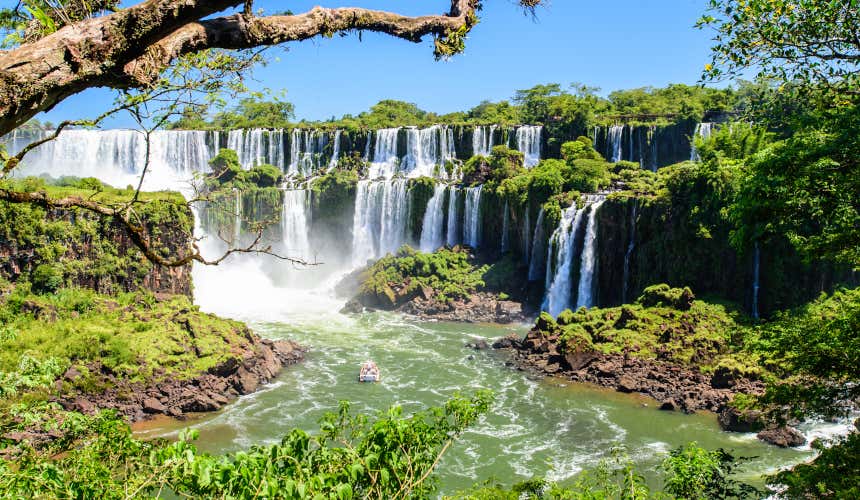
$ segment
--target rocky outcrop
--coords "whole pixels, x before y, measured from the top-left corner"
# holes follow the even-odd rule
[[[29,280],[39,265],[49,266],[65,286],[84,287],[106,294],[135,291],[143,289],[162,294],[192,296],[191,264],[175,267],[152,265],[140,252],[123,226],[111,218],[77,208],[48,210],[34,205],[2,202],[0,208],[0,276],[11,282],[17,282],[23,277]],[[170,198],[154,200],[141,206],[145,232],[152,247],[166,255],[180,257],[190,250],[193,239],[193,216],[183,201]]]
[[[431,296],[427,298],[422,294],[412,299],[397,309],[401,312],[418,317],[422,319],[471,323],[492,323],[507,324],[527,321],[527,315],[522,303],[510,300],[502,300],[496,295],[484,292],[476,292],[466,299],[453,300],[446,302],[440,302]]]
[[[229,358],[201,375],[185,380],[159,377],[157,373],[152,379],[160,381],[148,384],[134,383],[115,378],[107,368],[100,366],[89,366],[89,372],[98,374],[99,384],[111,387],[98,393],[70,395],[56,399],[65,409],[90,414],[102,409],[113,409],[124,415],[132,422],[143,420],[158,415],[165,415],[175,418],[183,418],[186,414],[216,411],[242,395],[252,393],[275,378],[285,366],[294,364],[302,360],[305,350],[290,341],[272,341],[254,336],[252,347]],[[72,382],[82,374],[72,367],[57,384],[61,387],[63,382]]]
[[[792,447],[796,447],[804,445],[807,441],[804,435],[795,428],[787,426],[779,426],[762,431],[757,434],[758,439],[763,441],[783,448]]]
[[[759,381],[737,380],[731,388],[715,387],[710,376],[689,368],[672,363],[620,354],[605,354],[595,351],[566,352],[559,347],[557,337],[546,337],[536,328],[523,339],[510,336],[495,342],[493,347],[499,349],[509,349],[511,353],[510,363],[519,368],[543,375],[567,378],[572,381],[591,383],[615,389],[620,392],[645,394],[656,400],[660,409],[684,411],[690,413],[702,410],[718,412],[726,407],[736,393],[761,394],[765,388]]]

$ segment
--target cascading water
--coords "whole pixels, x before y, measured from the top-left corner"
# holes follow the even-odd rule
[[[242,193],[236,188],[233,189],[235,198],[234,205],[234,218],[233,237],[230,246],[234,247],[238,246],[241,240],[242,228],[242,218],[243,212]]]
[[[542,126],[522,126],[517,128],[516,132],[517,148],[524,156],[524,167],[530,168],[538,164],[541,158],[541,142]]]
[[[492,125],[488,126],[475,126],[473,132],[473,139],[472,143],[474,156],[489,156],[495,144],[494,141],[497,125]]]
[[[464,225],[463,229],[464,235],[464,242],[473,248],[479,248],[481,236],[480,215],[481,196],[483,185],[475,187],[466,188],[466,195],[464,211]]]
[[[460,190],[454,186],[450,186],[448,194],[448,209],[447,220],[446,243],[452,247],[462,241],[461,237],[460,222],[459,208]]]
[[[309,262],[311,255],[311,247],[309,241],[309,230],[310,198],[307,190],[289,189],[283,192],[283,208],[281,221],[283,245],[284,249],[289,257]]]
[[[542,271],[541,266],[546,263],[540,258],[544,252],[543,246],[544,242],[544,210],[542,207],[539,212],[537,221],[534,232],[532,244],[531,259],[529,265],[529,273],[528,277],[529,281],[536,281],[540,279]]]
[[[622,160],[622,139],[624,127],[623,125],[614,125],[609,127],[607,138],[608,152],[607,156],[609,157],[611,162],[614,163]]]
[[[509,206],[506,200],[503,211],[503,224],[501,242],[501,253],[507,252],[510,246],[510,240],[509,229],[510,221]]]
[[[287,170],[287,175],[298,175],[306,177],[310,175],[322,165],[320,161],[324,148],[328,141],[328,137],[324,131],[318,130],[306,130],[294,129],[291,134],[290,143],[290,163]]]
[[[523,257],[523,261],[527,266],[530,262],[531,254],[531,234],[530,209],[527,204],[525,208],[524,222],[521,229],[521,233],[520,237],[521,241],[521,249]]]
[[[364,265],[369,259],[377,258],[396,251],[405,242],[407,215],[407,182],[403,178],[387,181],[370,181],[366,180],[358,182],[353,227],[353,248],[352,255],[354,266]]]
[[[381,129],[376,131],[376,141],[372,163],[369,170],[369,178],[374,179],[382,177],[389,179],[397,172],[400,161],[397,152],[397,139],[400,128],[391,128],[389,129]]]
[[[581,259],[580,277],[577,298],[577,309],[581,307],[591,307],[596,304],[593,297],[594,287],[594,280],[596,268],[597,246],[597,213],[605,198],[600,196],[591,199],[590,211],[586,228]]]
[[[581,222],[584,209],[579,209],[575,203],[562,213],[562,219],[551,237],[548,249],[547,262],[549,263],[552,257],[554,247],[556,251],[555,266],[547,266],[547,288],[542,309],[557,317],[564,309],[570,308],[572,285],[571,281],[572,277],[571,271],[576,249],[576,237]]]
[[[627,303],[629,290],[630,272],[630,263],[635,246],[636,230],[638,203],[638,199],[634,198],[631,207],[631,213],[630,224],[628,234],[628,246],[625,255],[623,268],[622,289],[622,303]]]
[[[706,140],[711,137],[713,128],[713,123],[707,122],[703,122],[696,125],[693,136],[691,139],[691,152],[690,161],[699,161],[700,157],[697,150],[696,143],[696,137]]]
[[[137,130],[86,130],[68,129],[61,132],[57,138],[33,149],[24,159],[18,171],[21,175],[35,175],[46,174],[56,177],[66,176],[95,177],[114,186],[136,185],[146,163],[146,134]],[[149,142],[150,156],[144,188],[152,190],[163,189],[173,189],[189,180],[194,172],[209,168],[208,163],[213,153],[211,145],[217,144],[217,132],[205,131],[156,131],[151,133]],[[19,146],[23,139],[13,135]]]
[[[411,128],[406,128],[407,146],[406,154],[400,163],[400,171],[410,177],[418,177],[422,176],[447,178],[446,171],[442,167],[447,160],[455,158],[457,154],[454,150],[453,132],[449,127],[437,125],[423,129]]]
[[[336,167],[340,156],[341,140],[342,131],[338,129],[334,131],[333,135],[334,135],[332,154],[328,169],[330,171]]]
[[[428,202],[424,215],[420,243],[420,250],[427,253],[434,252],[445,244],[444,226],[443,228],[444,216],[444,200],[447,187],[443,184],[437,183],[434,189],[434,194]]]

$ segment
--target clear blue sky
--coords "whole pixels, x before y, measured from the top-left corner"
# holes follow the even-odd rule
[[[416,102],[421,108],[442,113],[471,108],[483,100],[508,99],[516,90],[542,83],[580,82],[601,88],[603,93],[617,89],[680,83],[695,84],[708,57],[710,34],[692,27],[706,8],[707,0],[551,0],[547,7],[540,9],[536,20],[523,15],[515,0],[485,0],[481,23],[471,33],[465,53],[447,61],[434,61],[430,37],[418,45],[385,36],[365,33],[360,43],[357,36],[321,39],[288,45],[289,51],[272,49],[270,65],[255,70],[256,86],[288,91],[288,100],[295,103],[298,118],[319,119],[361,112],[384,97]],[[448,9],[449,0],[394,1],[390,0],[297,0],[288,2],[258,0],[257,6],[271,13],[288,8],[297,13],[318,4],[331,7],[347,5],[398,11],[407,14],[439,13]],[[110,105],[110,94],[103,90],[91,90],[67,100],[43,118],[55,121],[90,116]],[[114,121],[111,126],[123,126],[125,120]]]

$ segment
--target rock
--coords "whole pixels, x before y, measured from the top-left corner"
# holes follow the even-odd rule
[[[622,375],[618,381],[617,390],[620,392],[627,393],[631,393],[636,391],[638,387],[638,383],[631,377],[626,375]]]
[[[491,345],[495,349],[506,349],[513,348],[519,345],[520,339],[517,334],[512,333],[507,336],[497,340]]]
[[[80,376],[81,376],[81,372],[75,367],[71,366],[65,372],[62,377],[64,381],[72,382]]]
[[[364,307],[361,302],[355,299],[350,299],[352,300],[347,301],[343,308],[339,312],[342,314],[358,314],[364,312]]]
[[[675,411],[677,408],[677,404],[672,400],[668,400],[663,402],[662,402],[659,408],[660,410],[667,411]]]
[[[723,367],[719,367],[713,374],[710,381],[711,388],[720,389],[726,389],[734,387],[736,383],[735,378],[731,371]]]
[[[223,362],[209,369],[209,373],[221,377],[226,377],[233,374],[239,369],[240,363],[238,359],[234,357],[231,357]]]
[[[183,404],[181,409],[186,412],[202,412],[218,410],[221,406],[204,394],[197,394],[193,399]]]
[[[258,388],[260,381],[258,377],[244,368],[241,368],[237,373],[234,379],[234,387],[238,390],[240,394],[248,394],[255,391]]]
[[[573,371],[578,371],[584,369],[599,357],[596,352],[584,351],[582,352],[573,352],[565,353],[564,357],[569,369]]]
[[[767,429],[762,431],[757,434],[757,438],[765,442],[784,448],[801,446],[807,443],[806,437],[796,429],[788,426],[781,426],[775,428]]]
[[[718,422],[723,430],[734,432],[756,432],[764,429],[764,417],[761,412],[754,410],[749,410],[741,411],[729,406],[725,406],[718,414]]]
[[[151,414],[161,414],[166,412],[167,408],[156,398],[151,397],[143,400],[142,407],[144,413]]]
[[[484,350],[489,349],[489,345],[486,340],[482,339],[478,339],[474,341],[476,342],[466,344],[466,347],[471,348],[475,350]]]

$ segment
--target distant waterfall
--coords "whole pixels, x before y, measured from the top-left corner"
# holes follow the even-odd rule
[[[139,130],[88,130],[66,129],[57,138],[34,149],[24,159],[18,172],[24,175],[35,175],[46,174],[56,177],[66,176],[95,177],[118,188],[137,183],[146,161],[146,135]],[[145,184],[145,189],[176,189],[177,184],[189,180],[194,172],[208,169],[208,163],[213,155],[213,148],[217,141],[217,131],[154,131],[150,137],[150,161]],[[4,143],[20,148],[39,137],[24,132],[20,134],[9,134],[3,138]]]
[[[697,137],[707,140],[711,137],[713,129],[713,123],[707,122],[697,123],[694,132],[693,137],[691,137],[691,152],[690,161],[700,161],[700,159],[695,142]]]
[[[299,175],[305,177],[310,176],[316,170],[321,167],[321,159],[323,152],[328,140],[326,133],[320,130],[306,130],[294,129],[291,134],[290,143],[290,163],[287,170],[287,175]]]
[[[227,135],[227,148],[236,151],[239,161],[243,168],[248,169],[263,164],[270,164],[278,167],[283,170],[285,166],[285,134],[283,130],[247,129],[249,130],[230,130]]]
[[[510,246],[510,240],[509,229],[510,221],[509,206],[506,200],[503,211],[503,224],[501,242],[501,253],[504,253],[508,251]]]
[[[635,246],[637,213],[638,207],[638,198],[634,198],[631,207],[631,214],[630,225],[628,233],[628,245],[624,259],[622,285],[622,303],[627,303],[628,298],[630,275],[630,263]]]
[[[449,189],[448,200],[448,214],[446,238],[446,243],[452,247],[462,241],[460,222],[459,208],[460,190],[452,185]]]
[[[542,126],[520,126],[516,131],[517,148],[524,156],[524,167],[530,168],[538,164],[541,158],[541,140]]]
[[[328,170],[332,170],[337,166],[340,154],[341,144],[341,139],[342,131],[338,129],[334,131],[334,136],[332,152],[332,156],[330,160]]]
[[[412,128],[406,128],[407,147],[406,154],[400,163],[400,171],[410,177],[418,177],[422,176],[447,178],[447,176],[443,167],[445,162],[456,157],[454,149],[453,130],[446,126],[438,125],[422,129]]]
[[[381,129],[376,131],[376,142],[369,177],[373,179],[381,177],[390,178],[396,173],[400,162],[397,153],[397,139],[400,128],[391,128],[389,129]]]
[[[446,188],[445,184],[437,183],[434,189],[434,194],[428,202],[424,215],[420,243],[420,250],[427,253],[434,252],[445,244],[444,226],[443,228],[444,216],[444,211],[443,211]]]
[[[542,309],[557,317],[564,310],[570,307],[572,286],[571,281],[572,277],[571,271],[576,249],[576,236],[578,232],[584,211],[574,203],[562,213],[562,219],[551,237],[547,258],[547,288]],[[553,248],[556,248],[555,263],[554,267],[549,265],[553,255]]]
[[[542,265],[546,263],[541,258],[544,252],[543,243],[544,245],[544,209],[541,207],[538,217],[534,232],[531,253],[531,258],[529,266],[529,272],[528,277],[529,281],[536,281],[540,278],[542,271]]]
[[[464,242],[474,248],[479,248],[481,236],[480,215],[480,204],[483,184],[476,187],[466,188],[466,195],[464,212]]]
[[[488,126],[474,126],[472,146],[473,144],[473,156],[489,156],[494,146],[494,138],[497,125],[492,125]]]
[[[370,156],[372,139],[373,137],[373,131],[368,131],[363,154],[362,159],[367,162],[370,162],[371,158]]]
[[[604,197],[598,197],[590,206],[590,211],[584,239],[581,260],[580,277],[577,298],[577,309],[581,307],[592,307],[595,303],[593,296],[594,290],[594,277],[596,268],[597,250],[597,213],[604,200]]]
[[[607,156],[610,158],[610,162],[615,163],[622,160],[622,138],[624,129],[624,125],[614,125],[609,128],[607,140],[608,148],[608,152]]]
[[[640,167],[644,169],[646,168],[656,172],[658,163],[658,151],[656,139],[657,137],[657,129],[655,125],[650,125],[645,133],[644,144],[640,144]],[[640,135],[640,142],[642,141],[641,134]]]
[[[370,259],[381,257],[388,253],[393,253],[405,242],[407,215],[407,181],[402,179],[387,181],[362,181],[358,182],[353,227],[353,261],[355,265],[363,265]]]
[[[283,208],[281,222],[283,246],[288,256],[306,261],[310,258],[311,250],[308,235],[308,222],[310,211],[310,198],[307,190],[285,190],[283,197]]]
[[[753,281],[752,296],[752,315],[754,319],[759,319],[759,302],[760,280],[760,248],[757,240],[754,245]]]

